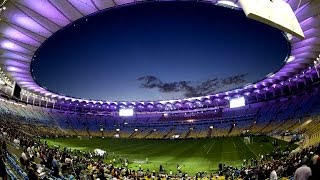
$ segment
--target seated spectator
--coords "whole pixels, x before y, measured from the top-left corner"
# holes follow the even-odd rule
[[[37,170],[36,165],[35,163],[34,163],[30,165],[28,169],[28,176],[29,180],[39,180],[39,178],[38,174],[36,170]]]

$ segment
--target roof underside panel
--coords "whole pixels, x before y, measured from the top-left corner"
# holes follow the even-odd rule
[[[89,0],[68,0],[69,3],[83,15],[81,16],[86,16],[99,10],[95,5],[95,4],[91,3],[93,2]]]
[[[103,1],[99,0],[92,0],[92,1],[100,10],[105,9],[109,9],[107,8],[114,7],[116,5],[114,1],[112,0],[107,0]]]
[[[18,0],[20,1],[16,1],[13,3],[23,10],[26,9],[28,9],[30,13],[33,12],[32,14],[36,15],[33,17],[31,18],[37,18],[36,16],[38,16],[43,18],[59,27],[61,27],[65,26],[71,22],[57,9],[47,0],[36,0],[38,1],[32,0]]]

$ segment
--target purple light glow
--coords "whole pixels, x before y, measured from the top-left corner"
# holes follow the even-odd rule
[[[15,44],[9,41],[5,41],[1,43],[1,46],[4,48],[11,50],[14,48]]]
[[[4,49],[11,50],[19,52],[26,54],[34,53],[32,52],[31,51],[24,48],[23,47],[12,42],[7,40],[3,40],[1,43],[1,45]]]
[[[30,67],[26,64],[21,63],[16,61],[11,60],[7,60],[3,63],[9,66],[16,66],[14,67],[29,69]]]
[[[125,4],[132,3],[135,1],[133,0],[115,0],[115,1],[117,5],[121,5]]]
[[[52,35],[52,33],[46,29],[30,18],[25,16],[26,15],[21,14],[17,14],[13,16],[15,17],[11,19],[12,21],[13,22],[18,25],[33,32],[35,32],[41,35],[42,36],[47,37],[47,38]]]
[[[7,28],[3,30],[3,32],[6,36],[7,37],[11,39],[12,39],[22,42],[26,44],[29,44],[35,47],[39,47],[41,44],[28,36],[27,36],[19,31],[15,29],[14,29],[11,27],[7,27]]]
[[[23,69],[17,68],[19,67],[11,66],[7,66],[7,71],[11,71],[23,73],[27,73],[28,71]]]
[[[62,27],[67,25],[70,21],[54,7],[49,3],[46,1],[35,2],[34,0],[25,0],[20,2],[21,4],[25,5],[34,11],[40,14],[44,17],[57,24]]]
[[[88,15],[95,12],[96,10],[97,12],[97,10],[91,0],[84,0],[80,1],[76,0],[69,0],[70,3],[74,6],[78,8],[83,14]],[[83,5],[85,4],[86,6]]]

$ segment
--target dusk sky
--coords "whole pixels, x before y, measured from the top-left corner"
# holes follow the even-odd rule
[[[224,90],[241,86],[251,82],[259,80],[280,67],[288,53],[289,47],[281,31],[255,21],[246,18],[243,12],[213,5],[207,3],[185,2],[154,2],[134,5],[108,10],[83,19],[53,35],[39,50],[33,65],[33,74],[39,84],[50,90],[66,95],[96,100],[115,100],[119,101],[156,100],[173,99],[210,94]]]

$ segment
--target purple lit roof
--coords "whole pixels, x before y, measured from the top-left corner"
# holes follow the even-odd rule
[[[21,88],[37,95],[57,100],[59,102],[70,101],[78,104],[82,102],[103,105],[110,105],[115,106],[123,104],[127,106],[142,106],[146,105],[150,108],[157,106],[161,104],[165,106],[169,104],[179,107],[186,102],[198,102],[211,103],[212,97],[222,99],[240,95],[248,95],[252,92],[260,92],[280,86],[290,78],[294,78],[296,75],[301,73],[311,66],[320,53],[320,1],[304,0],[286,0],[295,12],[305,36],[303,40],[293,37],[288,37],[292,47],[290,56],[285,61],[285,65],[277,72],[269,75],[264,79],[254,84],[239,89],[203,97],[198,97],[179,100],[167,100],[155,102],[116,102],[96,101],[86,100],[78,98],[69,97],[51,92],[40,86],[36,83],[31,75],[30,66],[32,60],[35,53],[44,41],[57,31],[66,26],[81,18],[104,9],[134,3],[134,0],[36,0],[17,0],[13,1],[8,1],[5,5],[7,10],[0,12],[0,31],[0,49],[0,67],[4,72],[12,81],[16,81]],[[224,5],[230,7],[239,8],[238,0],[209,0],[212,4],[219,5]]]

